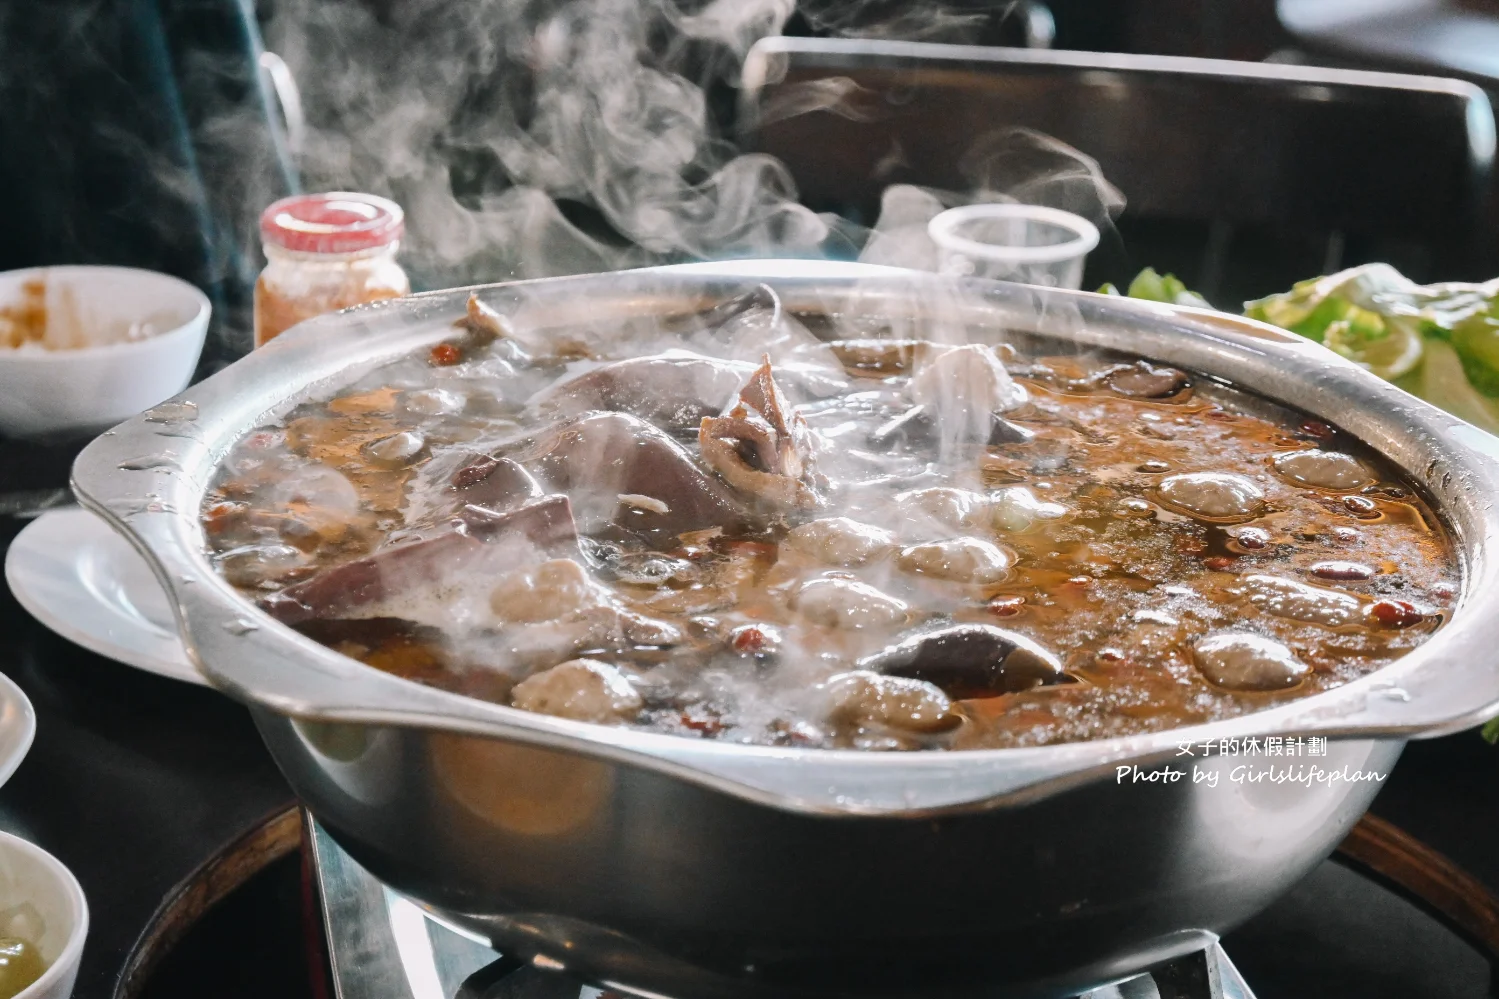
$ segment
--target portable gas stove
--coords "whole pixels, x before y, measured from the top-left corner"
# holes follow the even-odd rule
[[[611,999],[624,993],[579,982],[567,975],[561,966],[543,957],[528,963],[495,952],[482,938],[440,921],[375,878],[343,850],[316,821],[308,818],[311,862],[318,891],[333,988],[337,999]],[[1256,999],[1220,945],[1183,957],[1135,978],[1087,992],[1077,999]]]

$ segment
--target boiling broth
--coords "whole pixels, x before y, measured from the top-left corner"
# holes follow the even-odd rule
[[[1441,523],[1418,489],[1347,433],[1206,378],[1130,358],[1068,355],[1041,340],[1023,357],[1011,348],[890,339],[838,318],[782,316],[779,303],[751,300],[653,329],[593,340],[558,331],[523,338],[481,312],[471,331],[385,367],[244,437],[227,456],[203,504],[206,536],[219,571],[291,626],[373,667],[475,697],[568,717],[748,743],[877,749],[982,748],[1048,744],[1165,729],[1241,714],[1334,688],[1394,661],[1439,629],[1458,590],[1459,564]]]

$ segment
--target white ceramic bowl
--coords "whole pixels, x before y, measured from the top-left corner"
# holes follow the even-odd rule
[[[33,910],[17,918],[19,924],[39,922],[41,930],[30,939],[38,948],[48,968],[37,981],[17,995],[16,999],[67,999],[72,993],[87,932],[89,916],[85,896],[76,879],[62,863],[41,848],[9,833],[0,833],[0,914],[29,902]],[[0,934],[15,930],[0,925]]]
[[[211,307],[205,295],[187,282],[157,272],[113,266],[55,266],[0,273],[0,307],[17,305],[24,282],[45,278],[50,295],[67,288],[81,329],[107,329],[122,323],[149,321],[162,332],[135,341],[98,344],[58,350],[0,348],[0,433],[27,437],[90,433],[105,429],[180,392],[190,381],[204,342]]]

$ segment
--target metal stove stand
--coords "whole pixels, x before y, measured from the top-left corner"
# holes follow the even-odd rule
[[[312,868],[318,890],[333,988],[337,999],[601,999],[616,995],[581,983],[548,966],[542,957],[530,964],[494,951],[483,938],[438,920],[379,881],[339,847],[318,823],[303,813],[309,833]],[[1186,956],[1135,978],[1088,992],[1078,999],[1256,999],[1221,947],[1217,946]]]

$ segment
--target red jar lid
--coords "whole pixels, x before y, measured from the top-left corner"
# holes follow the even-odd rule
[[[404,214],[400,206],[387,199],[365,193],[347,192],[330,192],[292,196],[276,201],[263,211],[260,221],[261,234],[265,242],[293,251],[315,253],[348,253],[377,249],[399,240],[404,232]]]

